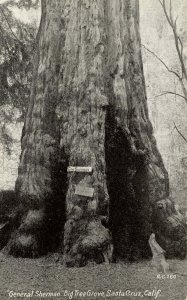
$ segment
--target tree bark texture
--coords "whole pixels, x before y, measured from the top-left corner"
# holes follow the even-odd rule
[[[35,56],[32,93],[22,136],[22,151],[16,188],[17,196],[20,200],[20,209],[24,214],[19,228],[12,236],[10,243],[10,252],[17,255],[34,256],[46,252],[51,246],[56,247],[58,241],[63,243],[64,261],[66,266],[80,266],[92,261],[99,263],[112,260],[112,243],[114,248],[113,259],[133,259],[148,256],[150,252],[148,241],[150,234],[154,232],[162,247],[167,250],[168,255],[185,255],[185,223],[177,213],[172,202],[169,198],[169,188],[168,175],[156,145],[148,115],[139,30],[139,9],[137,0],[42,0],[42,16],[38,39],[38,48]],[[93,172],[67,172],[67,166],[77,166],[92,167]],[[77,186],[94,190],[93,196],[84,196],[76,192]]]

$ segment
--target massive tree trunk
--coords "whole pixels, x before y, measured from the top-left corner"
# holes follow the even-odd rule
[[[16,193],[21,203],[20,208],[23,216],[19,229],[13,234],[9,244],[10,252],[15,255],[34,256],[45,252],[59,243],[64,254],[64,261],[67,266],[79,266],[91,261],[100,262],[111,259],[112,243],[114,248],[113,255],[116,259],[134,259],[148,256],[150,251],[148,244],[149,235],[154,232],[162,247],[167,250],[168,255],[185,255],[185,227],[182,219],[175,210],[174,205],[169,199],[169,189],[168,176],[154,138],[148,114],[139,32],[139,9],[137,0],[96,0],[92,1],[82,0],[44,0],[42,4],[42,16],[38,39],[38,46],[35,61],[31,98],[22,136],[22,151],[16,188]],[[74,169],[70,167],[85,167],[85,169]]]

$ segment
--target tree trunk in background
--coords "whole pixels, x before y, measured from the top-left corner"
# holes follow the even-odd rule
[[[79,266],[91,261],[100,262],[111,259],[112,242],[114,247],[113,256],[117,259],[135,259],[148,256],[150,251],[148,244],[149,235],[154,232],[162,247],[167,250],[168,255],[185,255],[185,227],[183,221],[176,211],[172,202],[168,199],[169,193],[168,176],[157,148],[148,114],[139,33],[139,9],[137,0],[96,0],[92,1],[82,0],[47,0],[42,2],[42,18],[39,32],[31,99],[24,128],[22,140],[22,151],[16,188],[17,195],[20,200],[23,216],[20,226],[10,241],[10,252],[16,255],[33,256],[46,252],[51,245],[56,248],[58,241],[64,240],[64,261],[67,266]],[[93,172],[67,172],[67,166],[92,167]],[[66,210],[66,223],[64,216]]]

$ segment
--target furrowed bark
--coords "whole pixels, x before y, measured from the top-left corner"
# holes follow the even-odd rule
[[[55,243],[55,229],[63,222],[64,210],[64,198],[63,193],[65,189],[65,178],[62,177],[64,170],[60,162],[61,157],[60,144],[60,131],[58,122],[55,111],[58,97],[59,57],[61,49],[61,41],[59,38],[61,23],[60,15],[62,6],[59,1],[42,1],[42,17],[37,42],[38,43],[34,57],[34,62],[33,81],[30,102],[23,130],[21,143],[22,149],[18,174],[18,178],[16,182],[16,193],[20,203],[20,209],[23,215],[21,223],[16,233],[13,234],[9,244],[10,252],[15,255],[28,256],[36,256],[48,251],[49,247]]]
[[[43,8],[33,79],[32,93],[22,138],[22,151],[16,188],[23,217],[18,229],[12,236],[10,243],[10,253],[23,256],[36,256],[48,250],[48,245],[57,246],[57,242],[63,240],[61,247],[64,252],[64,262],[66,266],[81,266],[91,262],[109,262],[112,258],[112,243],[114,247],[113,259],[135,259],[150,255],[148,241],[150,234],[154,231],[157,240],[169,255],[184,256],[186,239],[184,221],[177,213],[169,197],[169,188],[168,175],[157,147],[148,113],[139,32],[139,9],[137,0],[97,0],[91,1],[79,0],[47,0],[42,2]],[[67,166],[92,167],[92,172],[67,172]]]
[[[110,226],[112,233],[114,248],[114,257],[121,259],[134,259],[150,255],[150,250],[147,242],[151,232],[156,232],[158,240],[162,240],[162,246],[167,245],[167,253],[169,254],[185,256],[186,242],[184,224],[184,220],[181,219],[177,221],[178,225],[172,228],[176,233],[176,239],[169,238],[169,233],[175,222],[166,222],[168,225],[163,225],[166,220],[162,217],[162,212],[158,212],[158,206],[159,200],[165,201],[169,201],[172,211],[169,215],[163,206],[164,213],[166,217],[174,221],[177,217],[173,202],[168,200],[169,194],[169,184],[168,175],[157,147],[152,128],[148,115],[147,103],[143,70],[139,29],[139,15],[138,1],[134,0],[120,1],[113,1],[111,0],[107,2],[108,8],[108,22],[109,26],[108,39],[108,73],[110,76],[108,83],[109,89],[108,93],[110,106],[107,113],[106,132],[106,154],[107,176],[108,188],[110,200]],[[166,230],[161,232],[159,229],[163,226]],[[175,246],[180,244],[177,252]]]
[[[65,264],[69,266],[78,265],[82,265],[90,261],[94,261],[101,262],[106,259],[105,251],[106,253],[110,246],[110,237],[108,229],[101,224],[101,220],[103,216],[108,216],[108,194],[106,185],[105,164],[105,152],[104,148],[106,107],[108,106],[108,100],[105,89],[106,47],[106,30],[105,7],[105,0],[99,0],[90,2],[84,1],[70,1],[69,10],[65,10],[64,19],[66,38],[63,56],[64,65],[62,65],[63,79],[60,91],[62,96],[58,110],[60,112],[61,124],[61,144],[65,147],[70,166],[91,166],[93,170],[92,174],[82,173],[69,173],[68,178],[68,189],[66,198],[67,220],[65,227],[64,251],[65,260]],[[94,193],[93,197],[87,197],[75,194],[76,186],[94,188]]]

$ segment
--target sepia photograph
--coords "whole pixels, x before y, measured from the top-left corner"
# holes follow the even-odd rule
[[[21,299],[67,300],[72,299],[85,300],[116,299],[133,300],[187,300],[187,66],[187,0],[0,0],[0,300]]]

